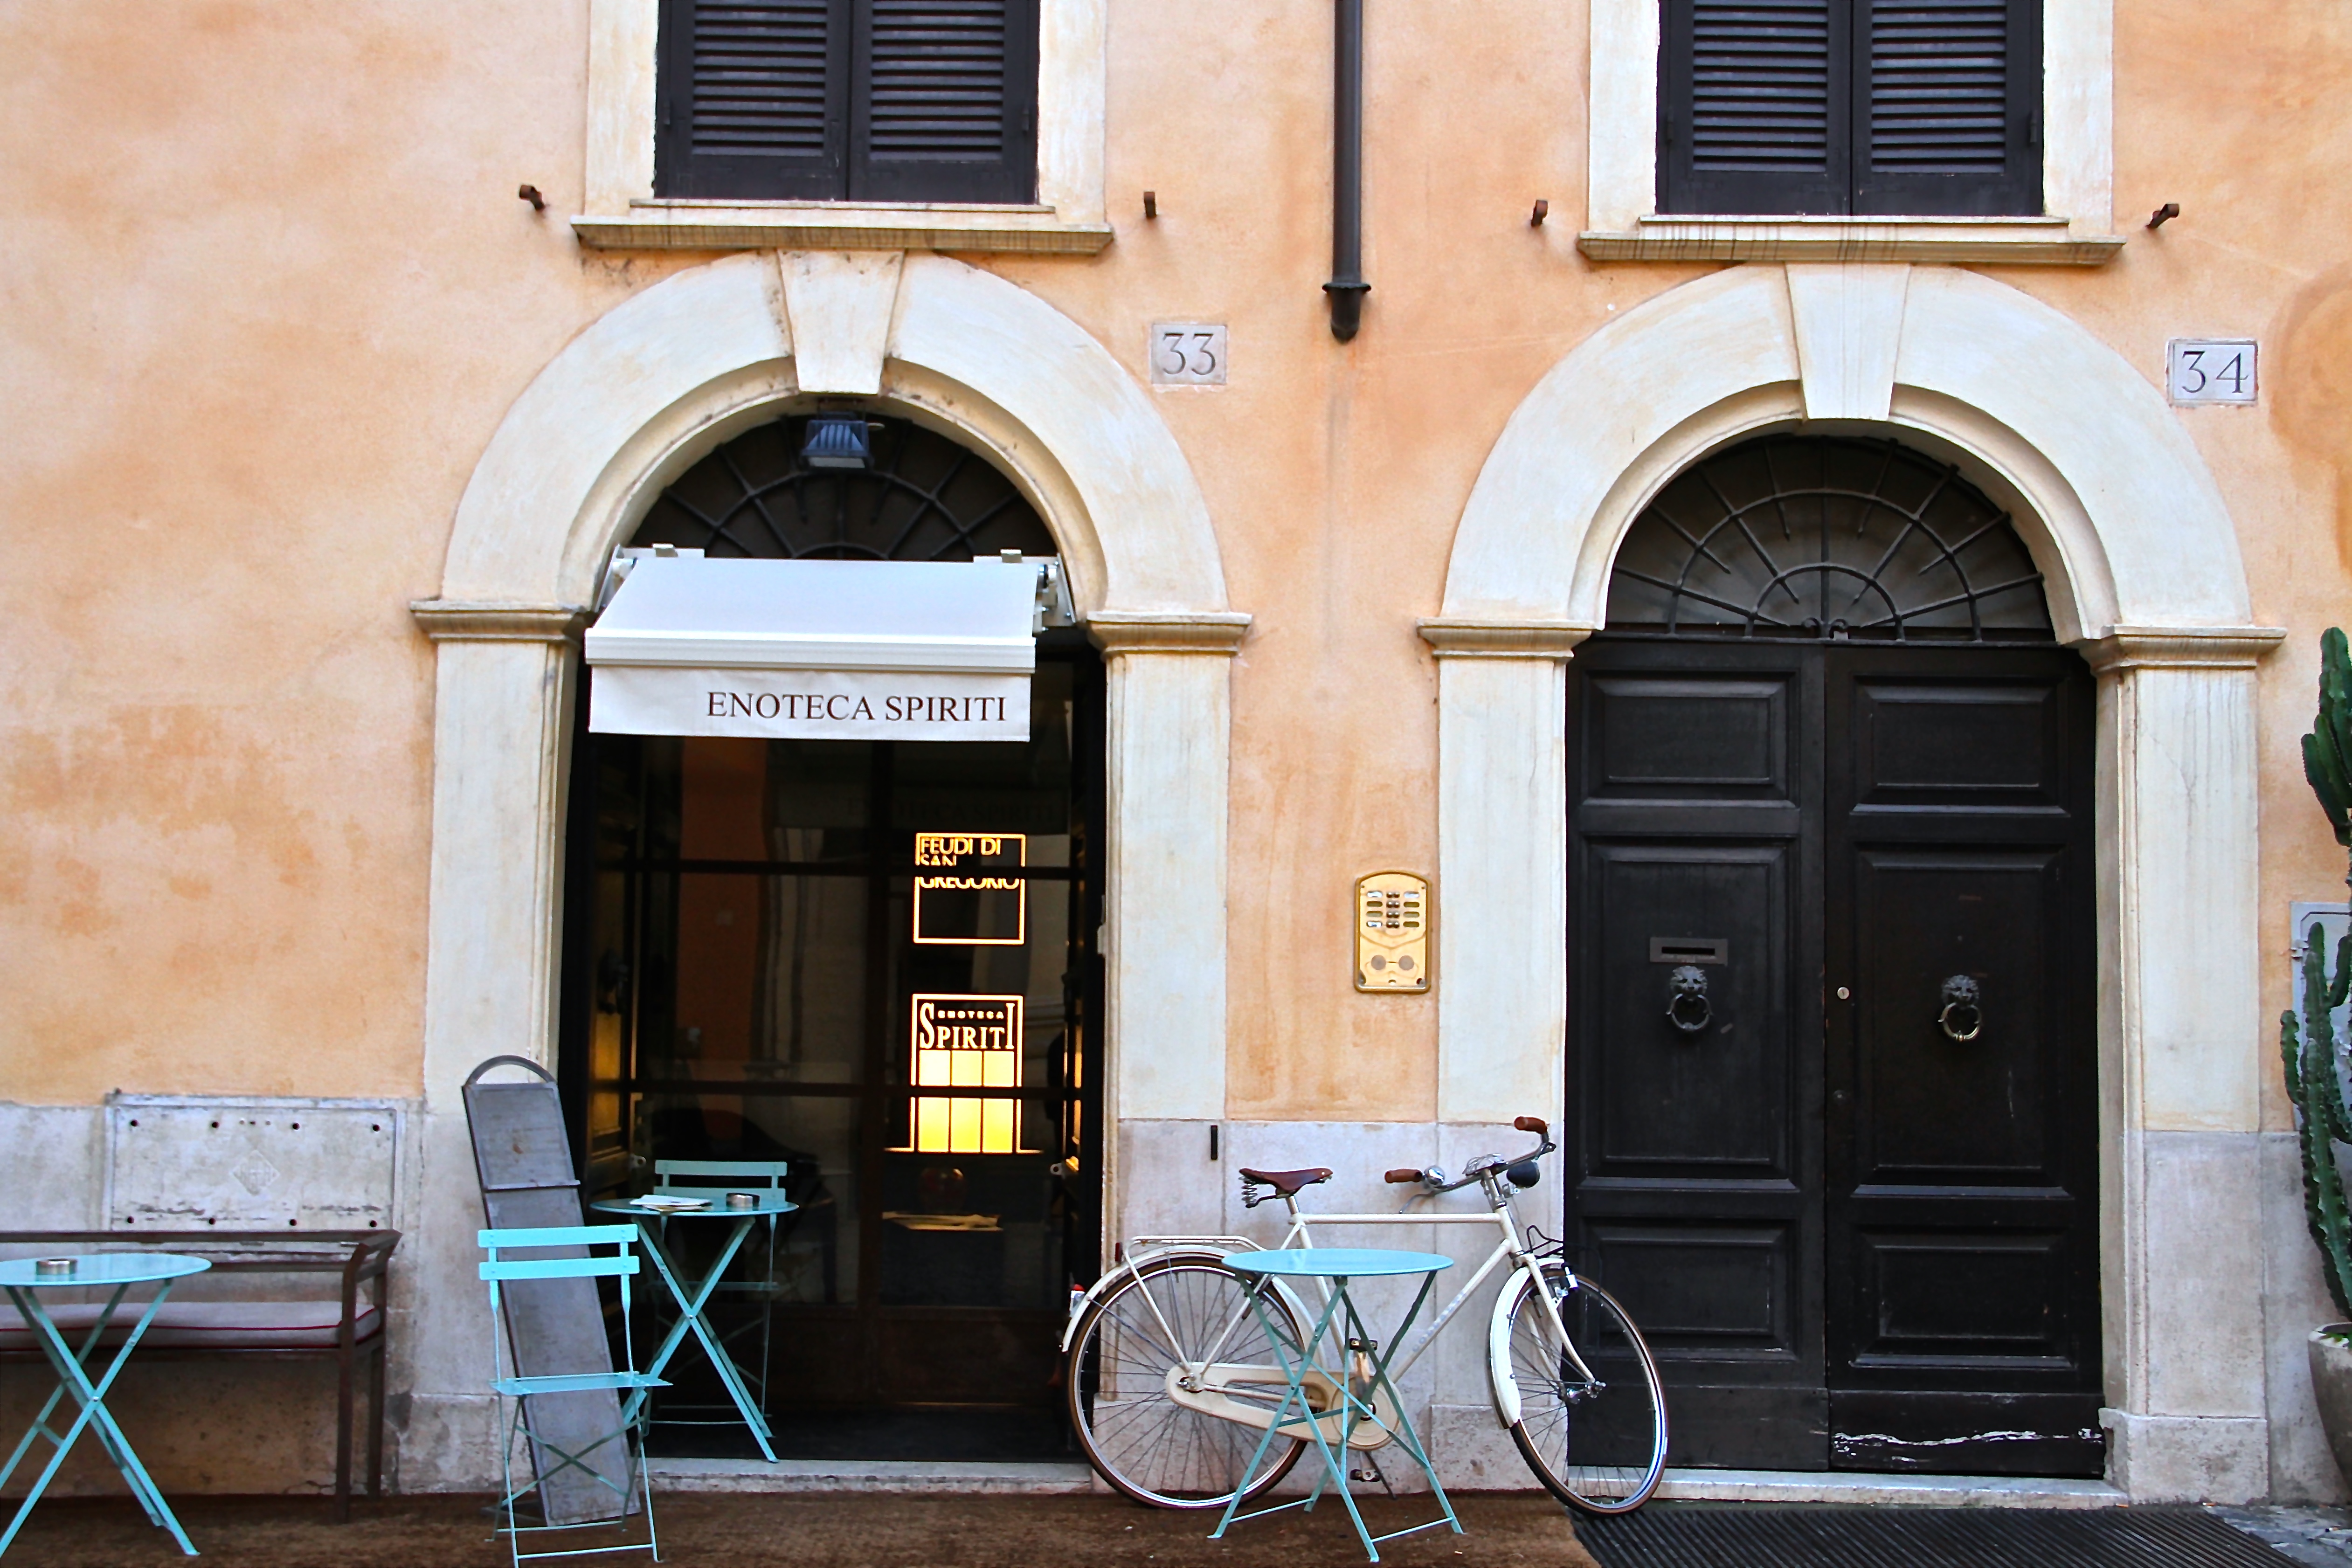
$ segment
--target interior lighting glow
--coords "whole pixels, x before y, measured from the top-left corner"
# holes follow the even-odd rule
[[[1017,1089],[1021,1084],[1024,998],[1019,995],[916,994],[911,999],[911,1086],[919,1090],[960,1088]],[[950,1154],[1019,1154],[1017,1099],[919,1094],[909,1098],[915,1152]]]

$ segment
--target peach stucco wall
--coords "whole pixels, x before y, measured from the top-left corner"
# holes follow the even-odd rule
[[[419,1092],[433,658],[405,604],[434,593],[457,497],[500,414],[562,344],[635,289],[706,256],[583,253],[562,219],[582,200],[586,0],[15,0],[0,27],[0,493],[9,595],[0,653],[0,1100],[70,1104],[128,1090],[406,1095]],[[1357,996],[1349,987],[1348,885],[1366,870],[1434,866],[1435,675],[1412,622],[1437,611],[1455,520],[1515,402],[1608,316],[1707,268],[1582,259],[1584,9],[1558,0],[1428,0],[1369,6],[1366,326],[1347,347],[1327,331],[1330,8],[1113,1],[1107,184],[1118,240],[1097,258],[973,259],[1048,298],[1140,374],[1150,322],[1191,318],[1231,323],[1231,385],[1157,397],[1209,498],[1234,603],[1256,618],[1234,672],[1230,1115],[1418,1121],[1435,1113],[1435,998]],[[2309,803],[2295,761],[2321,626],[2352,618],[2352,268],[2344,262],[2352,21],[2326,0],[2254,6],[2130,0],[2117,6],[2116,212],[2132,243],[2106,267],[1985,269],[2059,307],[2157,381],[2168,336],[2253,334],[2264,343],[2260,406],[2180,412],[2239,522],[2257,619],[2294,631],[2263,675],[2263,888],[2269,1006],[2284,1005],[2285,901],[2340,894],[2341,859]],[[2170,199],[2185,215],[2155,235],[2138,219]],[[541,216],[513,197],[527,180],[551,203]]]

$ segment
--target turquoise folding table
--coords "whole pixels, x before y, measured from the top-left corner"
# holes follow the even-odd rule
[[[680,1314],[646,1365],[646,1375],[659,1378],[690,1331],[698,1340],[768,1463],[776,1463],[769,1425],[719,1336],[707,1321],[707,1305],[756,1220],[794,1211],[798,1207],[775,1189],[758,1189],[745,1195],[754,1200],[749,1207],[727,1207],[724,1194],[705,1189],[664,1189],[645,1197],[658,1199],[701,1199],[708,1206],[685,1209],[645,1207],[635,1199],[602,1198],[590,1206],[600,1213],[628,1216],[637,1221],[644,1248],[680,1308]],[[701,1281],[689,1285],[663,1245],[665,1220],[697,1221],[725,1218],[735,1222],[717,1258]]]
[[[1311,1248],[1234,1253],[1223,1259],[1226,1266],[1256,1284],[1248,1301],[1287,1379],[1287,1388],[1243,1476],[1255,1475],[1276,1435],[1306,1430],[1322,1458],[1324,1469],[1307,1498],[1238,1513],[1245,1488],[1237,1488],[1212,1539],[1221,1539],[1234,1522],[1297,1508],[1311,1511],[1328,1484],[1338,1492],[1372,1562],[1380,1562],[1377,1542],[1444,1525],[1464,1532],[1387,1370],[1427,1300],[1435,1276],[1454,1261],[1444,1255],[1376,1249]],[[1370,1531],[1349,1491],[1345,1462],[1349,1436],[1363,1421],[1385,1429],[1426,1476],[1442,1514],[1436,1520],[1376,1536]],[[1386,1349],[1370,1334],[1349,1291],[1352,1280],[1422,1275],[1420,1289],[1388,1341]],[[1264,1303],[1278,1280],[1301,1278],[1327,1281],[1322,1311],[1302,1342],[1293,1343],[1281,1327],[1288,1316],[1268,1312]],[[1307,1379],[1318,1370],[1338,1396],[1338,1442],[1328,1430],[1333,1409],[1316,1410],[1307,1394]],[[1338,1365],[1318,1367],[1316,1360],[1328,1338],[1341,1349]]]
[[[5,1553],[84,1430],[93,1430],[152,1523],[168,1531],[185,1554],[198,1554],[105,1404],[106,1396],[178,1280],[208,1270],[210,1262],[193,1256],[145,1251],[77,1255],[68,1260],[0,1261],[0,1289],[26,1321],[60,1380],[0,1472],[0,1487],[6,1485],[38,1438],[47,1440],[55,1449],[0,1539],[0,1553]],[[89,1328],[79,1351],[70,1347],[42,1303],[42,1291],[101,1289],[109,1292],[96,1322]],[[87,1371],[131,1287],[153,1283],[158,1289],[94,1383]],[[49,1425],[51,1416],[68,1396],[77,1403],[78,1414],[62,1435]],[[69,1261],[71,1269],[51,1271],[49,1264]]]

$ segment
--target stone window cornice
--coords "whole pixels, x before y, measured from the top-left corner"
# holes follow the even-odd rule
[[[1040,0],[1036,201],[1019,204],[669,201],[655,196],[655,129],[659,0],[591,0],[584,203],[571,225],[583,246],[610,249],[905,249],[1094,255],[1114,236],[1105,216],[1104,162],[1108,0]]]
[[[2115,232],[2113,207],[2113,0],[2043,0],[2043,216],[1992,218],[1666,214],[1657,213],[1657,144],[1661,7],[1659,0],[1591,0],[1588,99],[1588,214],[1578,246],[1590,259],[1607,261],[1889,261],[2099,265],[2119,253],[2125,238]]]

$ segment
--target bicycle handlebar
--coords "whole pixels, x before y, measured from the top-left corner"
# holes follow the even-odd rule
[[[1513,1159],[1492,1155],[1475,1159],[1460,1178],[1450,1182],[1433,1181],[1430,1170],[1406,1167],[1393,1168],[1384,1173],[1384,1181],[1391,1185],[1423,1184],[1433,1195],[1457,1190],[1491,1175],[1536,1159],[1553,1152],[1557,1146],[1549,1138],[1548,1123],[1542,1118],[1521,1115],[1514,1119],[1514,1130],[1535,1133],[1540,1141],[1536,1148]]]

